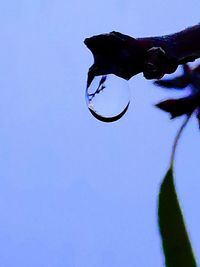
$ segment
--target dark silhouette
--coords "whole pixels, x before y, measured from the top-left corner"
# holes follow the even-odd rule
[[[155,85],[161,86],[165,88],[173,88],[177,89],[182,90],[189,85],[190,87],[190,94],[186,97],[181,98],[177,99],[172,99],[166,100],[157,104],[156,106],[161,109],[171,114],[171,118],[174,118],[183,115],[189,115],[195,112],[200,126],[200,65],[199,65],[193,69],[189,67],[190,66],[186,64],[182,67],[184,71],[182,75],[171,79],[165,79],[157,81],[155,81]]]
[[[118,32],[112,32],[108,34],[103,34],[87,38],[84,41],[86,45],[91,51],[94,57],[94,64],[90,67],[88,75],[88,83],[89,85],[94,76],[112,73],[125,79],[129,79],[133,76],[141,72],[143,72],[146,79],[160,79],[166,74],[172,73],[177,69],[178,65],[193,61],[200,57],[200,24],[197,25],[173,34],[158,37],[138,38],[134,38]]]

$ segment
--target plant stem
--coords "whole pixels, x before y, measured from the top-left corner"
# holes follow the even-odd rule
[[[179,141],[184,129],[185,129],[186,126],[189,121],[190,118],[192,114],[189,114],[184,121],[177,133],[173,144],[172,149],[170,161],[170,167],[173,167],[173,165],[175,157],[177,146]]]

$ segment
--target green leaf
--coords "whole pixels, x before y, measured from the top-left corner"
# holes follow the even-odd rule
[[[162,183],[160,188],[159,199],[158,213],[159,225],[160,232],[162,239],[163,248],[165,256],[165,262],[167,267],[196,267],[197,265],[193,254],[192,249],[188,235],[186,229],[184,222],[183,216],[181,210],[178,200],[174,184],[173,171],[172,165],[167,172]]]

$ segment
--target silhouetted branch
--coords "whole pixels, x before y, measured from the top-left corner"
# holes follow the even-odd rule
[[[122,34],[118,32],[112,32],[108,34],[102,34],[85,39],[85,45],[92,51],[94,58],[94,63],[89,70],[89,77],[88,82],[90,83],[94,76],[112,73],[125,79],[129,79],[133,76],[141,72],[143,72],[146,79],[160,79],[163,75],[172,73],[177,69],[178,65],[193,61],[200,57],[200,24],[189,28],[174,34],[158,37],[138,38],[136,39],[127,35]]]

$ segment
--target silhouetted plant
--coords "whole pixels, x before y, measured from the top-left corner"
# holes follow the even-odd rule
[[[183,65],[183,75],[170,79],[157,80],[154,84],[167,88],[173,88],[183,90],[188,84],[191,88],[190,94],[186,97],[178,99],[169,99],[159,103],[156,106],[170,114],[172,119],[184,115],[186,118],[177,134],[173,145],[172,150],[169,168],[161,184],[160,188],[158,206],[158,220],[165,258],[166,267],[197,267],[187,232],[175,189],[173,171],[174,159],[177,146],[180,137],[192,114],[195,112],[200,126],[200,65],[192,70],[186,63],[191,62],[200,57],[200,24],[174,34],[157,37],[139,38],[135,38],[116,32],[112,32],[108,34],[102,34],[85,39],[85,44],[92,51],[94,58],[94,64],[89,68],[87,86],[89,87],[95,76],[113,74],[127,80],[138,73],[143,72],[145,79],[161,79],[164,75],[173,73],[179,65]],[[103,120],[103,118],[97,116],[97,118]],[[104,120],[108,122],[113,120]]]

